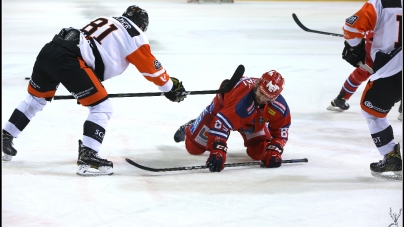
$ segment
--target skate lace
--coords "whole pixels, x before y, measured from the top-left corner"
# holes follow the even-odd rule
[[[381,168],[385,167],[386,163],[386,161],[384,160],[380,160],[378,164],[377,165]]]
[[[91,149],[90,148],[88,152],[89,156],[92,156],[97,158],[97,159],[103,162],[108,162],[108,160],[106,159],[101,158],[98,153],[98,152],[95,151]]]
[[[381,168],[382,168],[393,165],[394,167],[395,159],[401,159],[400,155],[396,153],[392,153],[394,154],[387,154],[384,159],[379,161],[379,163],[377,165]]]

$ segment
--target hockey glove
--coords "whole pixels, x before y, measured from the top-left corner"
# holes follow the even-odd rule
[[[182,101],[187,97],[187,93],[184,87],[180,81],[176,78],[172,77],[169,78],[173,81],[173,85],[172,89],[168,92],[165,92],[164,94],[166,98],[174,102],[178,102],[178,103]]]
[[[264,157],[261,161],[261,165],[259,166],[266,168],[276,168],[280,167],[282,163],[282,159],[281,155],[283,151],[283,147],[282,149],[281,146],[276,144],[268,144],[266,150],[266,152]]]
[[[221,142],[214,142],[212,151],[211,151],[206,163],[206,166],[209,168],[210,172],[219,172],[224,169],[224,165],[226,161],[226,159],[227,147],[225,143]]]
[[[352,65],[352,66],[357,67],[359,62],[365,63],[366,54],[365,45],[365,39],[362,39],[360,43],[357,46],[351,47],[346,40],[344,43],[345,45],[344,49],[342,53],[342,58]]]

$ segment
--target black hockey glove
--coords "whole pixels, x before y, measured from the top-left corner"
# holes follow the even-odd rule
[[[359,62],[365,63],[366,54],[365,45],[365,39],[362,39],[362,40],[357,46],[351,47],[346,40],[344,43],[345,45],[343,52],[342,53],[342,58],[352,65],[352,66],[357,67]]]
[[[174,102],[180,102],[184,100],[187,96],[187,93],[184,87],[181,82],[177,79],[173,77],[170,77],[173,83],[173,87],[172,88],[169,92],[165,92],[164,94],[166,98]]]

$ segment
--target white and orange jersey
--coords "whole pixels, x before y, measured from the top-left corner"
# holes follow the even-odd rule
[[[343,27],[344,37],[348,43],[352,46],[358,45],[367,32],[373,30],[374,34],[373,41],[370,53],[373,61],[375,60],[377,52],[389,53],[396,48],[400,47],[402,44],[402,11],[401,0],[369,0],[360,10],[350,17],[346,19],[345,24]],[[397,73],[402,70],[403,55],[401,51],[393,57],[390,61],[370,77],[371,81],[381,78],[388,77]]]
[[[93,20],[87,25],[80,29],[81,34],[79,46],[82,57],[89,67],[93,68],[99,78],[103,81],[121,74],[126,70],[131,62],[145,78],[157,85],[160,91],[167,92],[172,88],[173,84],[169,76],[164,68],[151,52],[148,39],[141,29],[137,27],[134,23],[124,16],[117,17],[99,17]]]

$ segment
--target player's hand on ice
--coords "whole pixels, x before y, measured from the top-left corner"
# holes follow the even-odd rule
[[[165,92],[164,94],[166,98],[174,102],[180,102],[184,100],[187,96],[187,93],[184,87],[180,81],[176,78],[172,77],[169,78],[173,81],[173,85],[172,89],[168,92]]]
[[[365,63],[366,54],[365,45],[365,39],[362,39],[360,43],[356,46],[353,47],[349,45],[347,41],[344,42],[345,46],[342,53],[342,58],[352,65],[352,66],[357,67],[359,62]]]
[[[224,169],[224,165],[226,161],[227,147],[227,146],[225,143],[221,142],[214,142],[212,151],[211,151],[206,163],[206,166],[209,168],[210,172],[219,172]]]
[[[281,154],[283,151],[283,150],[280,145],[274,144],[268,144],[266,150],[265,156],[264,157],[261,161],[261,167],[270,168],[276,168],[280,167],[282,163],[282,159]]]

